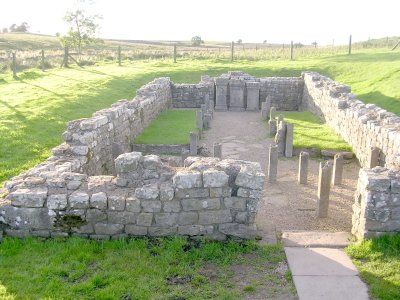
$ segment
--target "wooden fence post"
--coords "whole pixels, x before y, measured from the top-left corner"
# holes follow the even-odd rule
[[[352,45],[352,35],[350,35],[349,40],[348,56],[349,55],[351,55]]]
[[[69,49],[67,45],[64,50],[64,59],[63,64],[65,68],[68,68],[69,66],[68,62],[69,54]]]
[[[176,58],[177,56],[177,46],[178,45],[174,44],[174,50],[173,48],[174,53],[173,51],[173,58],[175,64],[177,62]]]
[[[118,46],[118,65],[121,66],[121,46]]]
[[[232,40],[231,47],[231,62],[235,61],[234,60],[234,43]]]
[[[290,52],[290,60],[293,60],[293,41],[291,41]]]
[[[12,67],[13,77],[14,79],[17,78],[16,62],[16,53],[14,52],[12,52]]]
[[[45,70],[45,58],[44,51],[42,48],[41,53],[41,68],[44,73]]]

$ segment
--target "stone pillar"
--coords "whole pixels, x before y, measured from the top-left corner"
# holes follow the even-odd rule
[[[298,179],[298,183],[301,184],[307,184],[308,171],[308,167],[309,153],[304,151],[301,151],[299,157],[299,162]]]
[[[201,104],[201,109],[203,117],[203,119],[206,112],[207,112],[206,105],[207,104]]]
[[[332,161],[326,161],[325,163],[323,162],[320,163],[319,171],[318,192],[317,211],[316,209],[317,217],[322,218],[326,218],[328,215],[330,188],[332,173]]]
[[[379,164],[380,149],[376,147],[371,147],[370,150],[367,163],[367,168],[373,168],[380,165]]]
[[[270,96],[267,96],[265,102],[262,102],[261,105],[261,116],[264,121],[268,120],[271,106],[271,100]]]
[[[190,150],[184,149],[182,149],[181,155],[182,163],[183,166],[183,163],[188,156],[190,156]]]
[[[283,122],[284,120],[284,116],[281,114],[279,114],[277,120],[276,125],[277,123],[277,128],[282,120]]]
[[[273,144],[270,144],[269,148],[268,173],[268,182],[273,183],[274,183],[277,181],[277,177],[278,157],[278,146]]]
[[[244,80],[238,79],[232,79],[229,81],[230,93],[230,99],[229,110],[236,111],[243,111],[245,110],[244,99],[244,92],[245,84]]]
[[[204,104],[206,105],[206,109],[207,111],[211,110],[211,103],[210,98],[208,93],[204,95]]]
[[[343,170],[344,158],[342,153],[336,153],[334,157],[333,171],[332,178],[332,184],[334,185],[338,185],[342,184],[342,178]]]
[[[215,79],[216,89],[216,101],[215,110],[218,111],[225,111],[228,109],[227,104],[227,96],[229,80],[229,77],[219,77]]]
[[[293,136],[294,138],[293,129],[293,124],[288,123],[287,125],[286,123],[286,127],[285,146],[285,157],[292,157],[293,155]]]
[[[258,82],[248,82],[246,83],[247,93],[247,105],[246,110],[249,111],[259,111],[259,101],[260,87],[260,83]]]
[[[275,119],[276,111],[275,107],[271,107],[270,112],[270,119],[268,123],[269,127],[269,133],[270,137],[275,136],[277,132],[276,120]]]
[[[200,132],[203,128],[203,114],[201,110],[197,110],[199,111],[196,111],[196,127]]]
[[[282,121],[281,120],[278,126],[277,131],[275,138],[275,143],[278,147],[278,154],[279,156],[283,156],[285,153],[285,146],[286,128],[285,123]]]
[[[222,159],[222,144],[220,143],[214,143],[213,146],[213,156],[218,158]]]
[[[190,155],[195,156],[197,155],[198,143],[199,138],[198,133],[194,132],[190,132]]]
[[[210,127],[212,117],[211,114],[207,113],[204,116],[204,125],[203,123],[204,129],[209,129]]]

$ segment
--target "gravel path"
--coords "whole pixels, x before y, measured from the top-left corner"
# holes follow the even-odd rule
[[[359,166],[354,160],[344,165],[343,184],[331,188],[329,215],[328,218],[320,219],[315,216],[315,211],[317,198],[318,174],[319,160],[310,159],[309,164],[308,185],[297,185],[298,157],[288,159],[280,158],[278,165],[278,182],[274,184],[265,183],[263,197],[257,218],[257,224],[260,231],[269,232],[275,227],[277,231],[292,230],[315,230],[338,231],[351,231],[352,200],[357,182]],[[214,112],[214,118],[211,124],[211,129],[205,132],[201,141],[211,150],[213,142],[222,142],[223,158],[233,158],[259,162],[266,174],[267,166],[268,147],[272,140],[267,134],[267,124],[261,120],[260,112]]]

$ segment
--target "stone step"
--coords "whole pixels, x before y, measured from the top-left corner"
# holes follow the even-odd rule
[[[335,232],[313,231],[302,231],[286,231],[282,232],[282,240],[284,247],[314,247],[337,248],[344,248],[349,244],[350,236],[349,232]]]

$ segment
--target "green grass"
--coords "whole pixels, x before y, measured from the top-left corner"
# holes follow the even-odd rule
[[[135,139],[135,144],[189,144],[189,135],[191,131],[196,131],[196,116],[195,110],[175,110],[171,109],[161,113],[156,119],[152,121],[148,127]]]
[[[170,60],[147,60],[124,63],[122,67],[118,67],[116,63],[104,63],[83,68],[53,69],[44,72],[34,69],[19,73],[19,79],[14,80],[9,73],[0,75],[0,185],[10,178],[42,161],[51,154],[50,150],[61,142],[61,134],[65,129],[66,122],[77,118],[88,117],[95,111],[108,106],[120,99],[132,99],[137,89],[154,78],[167,75],[175,82],[180,82],[197,83],[203,74],[215,76],[230,70],[242,70],[258,77],[271,76],[299,76],[303,70],[311,70],[319,72],[347,84],[351,84],[353,92],[360,95],[360,99],[377,104],[400,115],[400,90],[397,85],[400,80],[400,52],[371,50],[367,52],[321,58],[297,59],[293,61],[281,60],[250,61],[242,60],[231,63],[225,59],[181,59],[175,64]]]
[[[273,290],[288,288],[291,294],[292,283],[274,273],[274,267],[286,259],[281,246],[258,246],[253,242],[240,243],[234,242],[199,242],[187,240],[183,238],[168,238],[120,240],[100,242],[75,238],[64,240],[53,239],[43,240],[30,238],[23,240],[7,237],[0,245],[0,299],[148,299],[217,299],[239,299],[243,292],[233,282],[234,273],[230,266],[241,264],[264,266],[264,271],[274,277],[273,283],[269,283],[265,288]]]
[[[348,246],[346,250],[347,254],[352,258],[354,263],[360,272],[361,277],[368,285],[370,296],[374,299],[389,300],[396,299],[400,299],[400,234],[394,235],[385,235],[375,239],[367,240]]]
[[[295,148],[317,148],[323,150],[331,149],[330,150],[352,151],[350,146],[329,127],[321,122],[318,117],[307,111],[305,112],[278,112],[278,114],[283,114],[286,122],[294,124],[294,137],[293,144]]]

